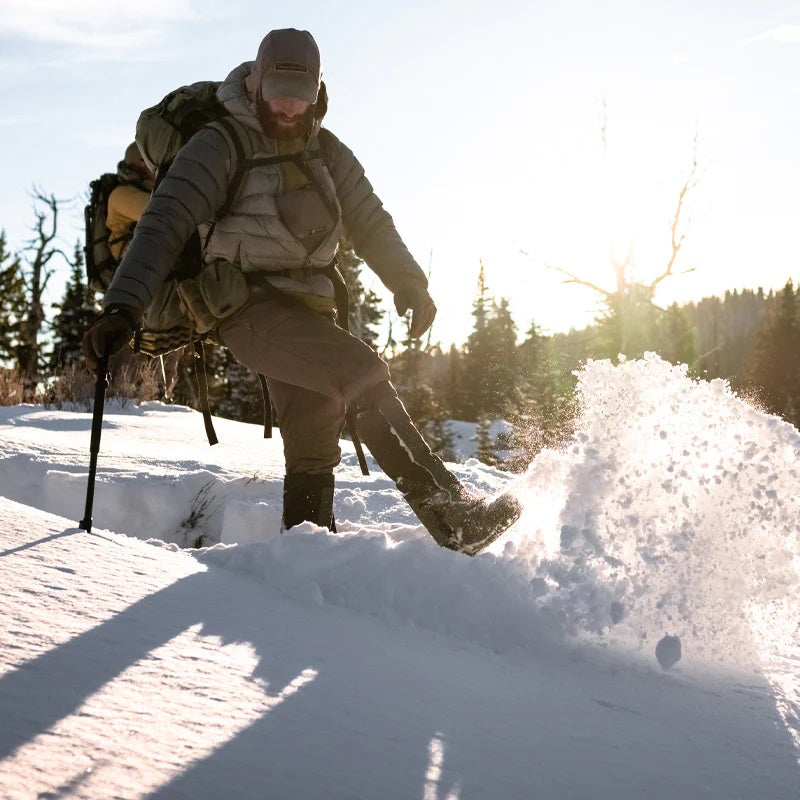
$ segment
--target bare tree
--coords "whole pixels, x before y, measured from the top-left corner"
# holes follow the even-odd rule
[[[694,271],[693,267],[677,273],[676,267],[681,249],[685,241],[688,224],[687,196],[697,183],[698,162],[697,157],[697,137],[695,137],[691,166],[678,194],[670,225],[670,249],[665,268],[653,280],[645,281],[635,279],[631,271],[635,261],[633,244],[621,261],[612,250],[610,260],[615,277],[615,288],[610,290],[551,263],[544,266],[565,276],[564,284],[575,284],[590,288],[599,295],[606,309],[606,314],[601,321],[614,328],[614,341],[612,346],[618,353],[628,353],[631,348],[635,349],[634,340],[641,328],[643,315],[652,317],[654,313],[667,314],[666,310],[656,305],[654,299],[656,292],[663,281],[676,274],[686,274]],[[604,150],[606,146],[606,124],[604,116],[601,123]]]
[[[35,397],[40,375],[41,347],[40,337],[45,320],[43,297],[48,282],[54,271],[50,263],[54,257],[59,256],[69,265],[69,258],[57,245],[58,214],[61,206],[68,201],[56,199],[54,195],[47,195],[35,185],[33,189],[34,234],[23,250],[25,254],[23,268],[27,307],[21,330],[18,363],[23,382],[24,401],[30,402]]]

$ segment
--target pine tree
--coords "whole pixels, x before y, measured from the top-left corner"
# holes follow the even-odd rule
[[[7,248],[5,231],[0,231],[0,366],[11,367],[18,361],[18,352],[21,342],[21,326],[26,306],[24,280],[19,259],[11,256]]]
[[[380,299],[374,291],[365,289],[361,277],[362,266],[364,262],[357,256],[353,247],[349,242],[343,239],[340,243],[338,259],[340,269],[347,285],[349,297],[349,329],[352,334],[374,348],[377,347],[378,327],[385,312],[380,308]]]
[[[780,415],[800,428],[800,362],[797,357],[800,352],[800,317],[797,306],[797,295],[790,279],[782,291],[759,332],[746,376],[761,389],[761,398],[769,412]]]
[[[200,401],[198,385],[198,371],[204,366],[208,390],[208,401],[214,415],[242,422],[259,424],[263,419],[262,392],[257,374],[237,361],[226,347],[207,344],[203,346],[203,364],[191,345],[184,348],[177,366],[178,377],[172,392],[172,402],[199,409]]]
[[[598,334],[599,357],[615,359],[620,353],[630,358],[640,358],[647,350],[658,350],[658,322],[662,312],[652,303],[653,287],[634,282],[624,282],[617,291],[608,295],[605,300],[605,309],[597,320]]]
[[[399,395],[412,419],[418,426],[425,427],[433,420],[440,416],[440,405],[439,400],[429,380],[431,354],[425,351],[420,340],[411,338],[410,334],[411,324],[411,312],[404,317],[405,335],[402,343],[403,349],[391,360],[390,365],[393,382],[397,389]]]
[[[96,317],[96,309],[85,279],[82,247],[78,241],[75,246],[74,254],[71,264],[71,274],[66,286],[64,295],[60,304],[53,304],[53,308],[58,309],[52,325],[53,345],[48,361],[51,372],[75,362],[83,359],[81,345],[84,333],[88,325]]]
[[[428,443],[433,452],[437,454],[443,461],[454,461],[456,457],[454,445],[454,438],[448,424],[448,420],[442,417],[438,417],[429,423],[426,430]]]
[[[514,428],[514,456],[506,466],[513,470],[524,470],[541,448],[557,446],[569,433],[574,415],[573,398],[575,378],[559,359],[562,345],[551,337],[543,336],[536,322],[532,322],[526,336],[518,350],[520,368],[519,373],[521,396],[518,412],[511,420]]]
[[[242,422],[257,423],[262,421],[264,412],[261,387],[258,375],[235,359],[226,347],[207,347],[206,351],[213,363],[214,386],[209,385],[209,398],[214,404],[214,413],[226,418]]]
[[[481,416],[478,422],[476,433],[477,441],[477,448],[474,457],[483,463],[489,465],[496,465],[498,462],[494,444],[491,439],[490,428],[490,420],[485,416]]]
[[[487,334],[491,355],[485,380],[489,390],[485,410],[497,417],[506,417],[519,406],[519,363],[516,340],[517,336],[517,327],[511,315],[508,298],[502,298],[499,303],[492,303],[492,314],[487,326]]]
[[[475,422],[483,413],[497,419],[508,414],[518,405],[518,371],[516,337],[516,326],[511,316],[509,302],[505,297],[498,303],[491,299],[486,281],[485,270],[481,262],[472,314],[474,319],[473,329],[468,338],[464,360],[468,388],[465,405],[466,418]]]
[[[667,310],[665,318],[662,322],[660,340],[658,350],[662,357],[674,364],[685,364],[694,371],[697,365],[697,352],[695,331],[692,325],[690,315],[686,310],[673,303]]]
[[[466,397],[468,390],[465,374],[464,356],[456,346],[452,343],[447,358],[447,365],[446,380],[442,382],[439,393],[442,398],[442,405],[449,413],[451,419],[466,420],[468,413],[467,406],[468,398]]]
[[[476,289],[476,294],[472,306],[473,328],[467,340],[464,364],[467,390],[464,394],[464,418],[470,421],[477,421],[482,413],[487,410],[491,388],[487,383],[486,379],[491,359],[491,348],[489,340],[488,327],[491,303],[483,262],[481,260]]]

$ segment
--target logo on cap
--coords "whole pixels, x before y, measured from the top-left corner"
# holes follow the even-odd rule
[[[282,62],[274,64],[274,70],[277,71],[300,72],[308,73],[309,71],[308,67],[302,64],[287,62]]]

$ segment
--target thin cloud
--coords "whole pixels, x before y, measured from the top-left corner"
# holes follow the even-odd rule
[[[800,25],[783,25],[763,32],[755,36],[744,40],[744,44],[750,44],[762,41],[772,41],[783,44],[786,43],[800,43]]]
[[[6,0],[0,20],[0,35],[9,36],[79,48],[88,51],[127,54],[134,50],[150,46],[162,40],[170,26],[178,22],[198,21],[200,14],[195,10],[193,0],[138,0],[134,3],[117,0],[79,0],[75,2],[60,0]]]
[[[24,125],[29,125],[36,121],[34,117],[18,115],[19,116],[3,116],[0,120],[0,128]]]

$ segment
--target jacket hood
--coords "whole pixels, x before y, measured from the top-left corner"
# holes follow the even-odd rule
[[[154,182],[152,178],[146,178],[144,176],[123,160],[117,163],[117,176],[121,182],[134,185],[140,187],[147,192],[152,191]]]
[[[242,124],[263,134],[256,113],[255,101],[252,94],[248,90],[248,79],[255,67],[255,61],[248,61],[243,63],[234,69],[221,84],[217,92],[217,98],[230,114]],[[314,123],[309,136],[309,141],[317,135],[328,106],[327,92],[324,81],[321,84],[315,109]]]

